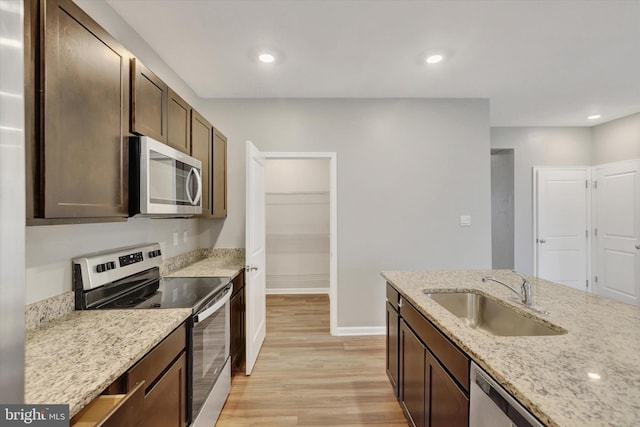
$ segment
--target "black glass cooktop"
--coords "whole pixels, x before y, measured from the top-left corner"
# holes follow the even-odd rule
[[[195,277],[191,278],[162,278],[157,281],[154,286],[142,288],[126,294],[107,304],[101,306],[98,308],[136,308],[141,309],[164,308],[191,308],[195,310],[210,299],[230,282],[230,278],[212,277]]]

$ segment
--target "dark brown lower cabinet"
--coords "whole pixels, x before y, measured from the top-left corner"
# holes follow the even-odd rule
[[[469,422],[469,358],[462,352],[429,321],[405,300],[401,299],[398,306],[399,329],[397,351],[399,366],[397,381],[394,383],[392,375],[388,375],[393,386],[398,388],[398,399],[410,425],[414,427],[467,427]],[[393,352],[394,332],[394,308],[388,301],[387,306],[387,353]],[[389,360],[393,360],[393,354],[387,354],[387,372],[389,373]]]
[[[244,272],[240,272],[233,280],[233,293],[230,302],[230,325],[231,331],[230,348],[230,352],[232,364],[232,373],[241,372],[244,368],[246,339],[246,308],[245,299]]]
[[[394,389],[394,393],[398,398],[399,394],[398,382],[399,368],[398,352],[399,340],[399,315],[397,311],[394,307],[391,302],[387,302],[386,307],[386,326],[387,330],[386,339],[386,372]]]
[[[145,399],[145,408],[142,426],[147,427],[171,427],[184,426],[186,423],[186,354],[184,351],[181,356],[146,394]]]
[[[426,348],[419,339],[412,331],[402,319],[400,322],[400,377],[399,381],[400,387],[400,401],[403,409],[411,425],[415,427],[426,427],[427,384],[426,371]]]

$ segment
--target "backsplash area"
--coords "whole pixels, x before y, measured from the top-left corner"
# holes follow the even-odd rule
[[[69,291],[25,306],[25,327],[27,331],[34,329],[42,324],[56,319],[74,311],[75,305],[75,297],[73,291]],[[200,248],[169,258],[165,259],[160,267],[160,272],[163,276],[206,258],[212,258],[242,260],[241,264],[244,263],[245,252],[244,248]]]

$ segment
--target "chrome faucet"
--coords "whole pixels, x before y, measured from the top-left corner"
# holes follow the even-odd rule
[[[521,298],[521,303],[527,306],[533,306],[532,291],[532,286],[526,277],[515,271],[512,272],[518,276],[523,279],[521,286],[521,290],[519,291],[515,288],[508,284],[492,276],[487,276],[482,278],[482,282],[492,281],[500,284],[508,288],[517,294]]]

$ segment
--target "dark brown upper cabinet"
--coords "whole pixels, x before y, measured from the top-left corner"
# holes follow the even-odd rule
[[[168,115],[167,111],[168,101],[168,94],[169,88],[165,83],[138,60],[134,57],[131,61],[131,121],[130,126],[131,132],[140,135],[145,135],[162,142],[167,142],[167,131],[168,127],[167,123]]]
[[[32,195],[38,202],[37,216],[47,218],[96,218],[128,216],[127,140],[129,124],[129,80],[130,53],[70,0],[49,0],[41,2],[40,39],[40,116],[41,124],[36,159],[38,165],[33,169],[37,175],[39,194]]]
[[[190,135],[191,125],[190,127],[191,109],[189,104],[169,87],[168,96],[168,135],[167,144],[187,154],[190,154],[190,144],[191,140]]]
[[[212,216],[215,218],[226,218],[227,214],[227,138],[220,132],[214,128],[213,143],[213,157],[212,180],[212,187],[213,191],[212,198]]]
[[[202,217],[210,217],[212,213],[211,204],[211,172],[213,145],[213,126],[201,115],[196,111],[191,109],[191,156],[202,161],[202,167],[201,171],[202,177]]]

